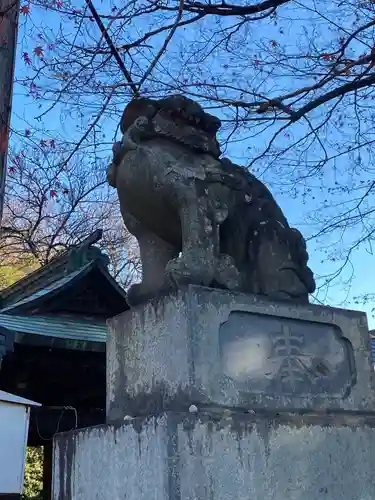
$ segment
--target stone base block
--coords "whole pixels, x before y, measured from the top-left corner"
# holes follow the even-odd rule
[[[153,414],[166,410],[182,411],[187,409],[191,403],[243,409],[267,408],[287,411],[296,409],[319,410],[371,411],[375,408],[373,384],[373,373],[366,317],[364,313],[314,305],[301,305],[288,302],[274,302],[243,294],[191,286],[174,294],[156,299],[147,304],[130,310],[110,321],[107,348],[107,423],[114,423],[127,414],[135,416]]]
[[[375,432],[373,418],[339,416],[328,422],[321,417],[288,417],[288,422],[248,416],[235,416],[225,413],[216,419],[203,415],[164,415],[143,421],[136,419],[121,426],[108,425],[57,435],[54,440],[53,500],[308,500],[373,500],[375,496],[373,465],[375,461]]]

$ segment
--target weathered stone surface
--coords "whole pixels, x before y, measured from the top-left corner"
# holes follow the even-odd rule
[[[182,96],[172,96],[163,100],[139,99],[131,102],[125,110],[121,122],[122,140],[113,146],[113,160],[108,171],[108,181],[118,192],[123,219],[128,229],[139,241],[144,280],[129,292],[129,302],[134,305],[158,294],[161,289],[183,284],[193,284],[235,290],[267,296],[276,299],[288,299],[298,302],[308,302],[308,294],[315,290],[313,274],[307,265],[308,255],[303,237],[297,230],[290,227],[280,208],[265,185],[245,169],[219,157],[221,153],[216,137],[221,121],[207,113],[195,102]]]
[[[261,408],[283,410],[297,409],[367,411],[374,410],[373,374],[366,317],[364,313],[312,305],[294,305],[289,302],[273,302],[244,294],[192,286],[132,309],[110,321],[107,348],[107,422],[119,421],[127,414],[135,415],[157,413],[167,408],[180,410],[188,408],[190,404],[222,406],[248,409]]]
[[[227,388],[237,386],[242,392],[250,392],[273,396],[278,393],[291,396],[313,397],[318,396],[323,398],[327,395],[342,399],[351,392],[352,387],[355,383],[356,373],[352,346],[345,338],[341,329],[334,325],[315,323],[286,318],[272,317],[245,312],[233,311],[219,329],[219,341],[221,364],[224,374],[228,377]]]
[[[363,418],[357,417],[345,425],[332,421],[328,426],[323,416],[314,426],[302,421],[292,421],[288,424],[265,418],[256,419],[244,416],[238,421],[230,415],[215,420],[207,416],[194,415],[163,415],[140,423],[136,420],[126,425],[97,427],[56,436],[54,440],[53,500],[255,500],[339,500],[373,500],[375,496],[375,483],[373,475],[373,466],[375,458],[375,430],[370,418],[366,424]]]

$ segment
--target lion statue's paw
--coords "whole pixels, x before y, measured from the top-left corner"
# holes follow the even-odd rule
[[[216,262],[215,277],[215,282],[224,288],[231,290],[240,290],[242,285],[241,275],[234,263],[234,259],[228,255],[222,253],[219,258]]]

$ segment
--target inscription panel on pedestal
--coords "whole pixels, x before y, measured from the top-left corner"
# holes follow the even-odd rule
[[[348,396],[356,380],[356,374],[352,344],[344,337],[339,327],[332,325],[256,314],[240,311],[233,311],[226,322],[221,325],[219,332],[220,360],[224,377],[239,390],[251,394],[288,395],[296,397],[323,397],[344,398]]]

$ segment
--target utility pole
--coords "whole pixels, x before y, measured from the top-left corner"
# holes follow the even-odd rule
[[[7,164],[8,148],[13,87],[18,26],[18,22],[20,7],[20,0],[0,0],[0,227],[2,222]]]

